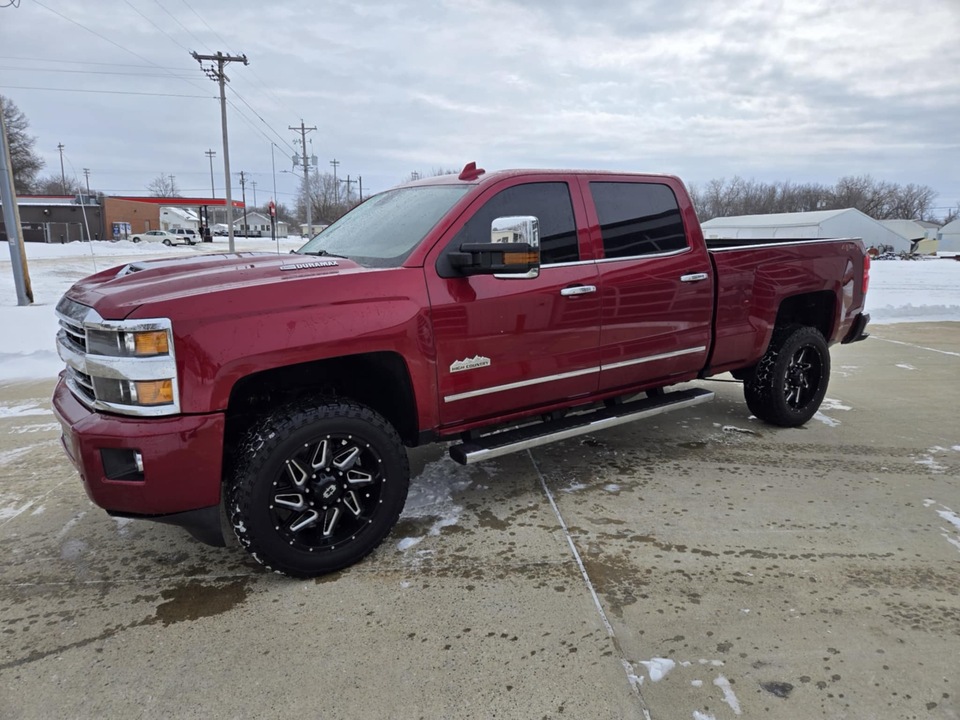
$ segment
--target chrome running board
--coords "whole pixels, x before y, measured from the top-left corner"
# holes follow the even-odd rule
[[[709,401],[715,397],[713,392],[701,389],[686,389],[672,392],[579,414],[482,436],[450,447],[449,454],[454,461],[464,465],[471,464],[550,443],[609,428]]]

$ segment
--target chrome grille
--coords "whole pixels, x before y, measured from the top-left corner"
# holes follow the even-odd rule
[[[84,320],[91,311],[89,307],[77,303],[64,296],[57,305],[56,312],[60,326],[64,333],[63,337],[76,352],[86,353],[86,333],[84,325]]]
[[[64,333],[65,340],[71,344],[75,350],[82,353],[86,353],[86,334],[82,325],[77,325],[61,316],[59,319],[60,326]]]
[[[91,403],[95,400],[95,392],[92,378],[88,375],[68,366],[67,371],[68,386],[84,399]]]

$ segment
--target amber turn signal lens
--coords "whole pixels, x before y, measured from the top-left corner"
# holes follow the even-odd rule
[[[169,345],[168,336],[166,331],[158,331],[138,332],[134,333],[134,354],[140,356],[169,354]]]
[[[506,265],[535,265],[538,260],[537,253],[513,252],[508,252],[503,254],[503,263]]]
[[[173,404],[173,389],[172,380],[159,380],[157,381],[135,381],[134,384],[136,388],[137,402],[140,405],[152,405]]]

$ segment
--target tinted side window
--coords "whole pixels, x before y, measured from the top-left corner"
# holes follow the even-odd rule
[[[605,258],[629,257],[680,250],[688,247],[679,208],[673,191],[666,185],[649,183],[591,182],[590,188],[600,221]]]
[[[541,264],[548,264],[579,261],[579,253],[577,231],[569,189],[565,182],[536,183],[514,186],[498,193],[484,204],[465,225],[453,240],[450,249],[456,249],[464,242],[490,242],[491,221],[499,217],[518,215],[533,215],[539,219]]]

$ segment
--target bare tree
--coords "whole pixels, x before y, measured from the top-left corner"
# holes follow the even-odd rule
[[[833,188],[817,184],[794,184],[789,181],[767,183],[735,177],[729,181],[723,178],[711,180],[702,188],[692,187],[691,194],[701,222],[717,217],[855,208],[876,219],[925,219],[929,214],[937,194],[930,186],[910,184],[903,186],[893,183],[875,180],[868,175],[842,177]]]
[[[181,197],[180,191],[176,183],[175,176],[160,174],[146,186],[152,197]]]
[[[955,207],[948,211],[946,215],[942,219],[940,222],[945,225],[959,218],[960,218],[960,202],[959,200]]]
[[[34,191],[33,184],[44,163],[34,149],[36,139],[28,134],[29,123],[25,115],[12,100],[0,95],[0,110],[3,114],[4,122],[6,126],[14,178],[14,186],[17,193],[26,194]]]
[[[330,224],[345,214],[359,203],[357,192],[353,189],[353,185],[347,186],[343,185],[337,190],[337,179],[329,173],[318,175],[312,173],[310,177],[309,190],[312,202],[312,218],[315,224],[326,225]],[[305,220],[306,214],[306,203],[302,189],[297,199],[296,216]]]
[[[81,193],[81,185],[75,178],[65,177],[66,186],[63,185],[61,176],[51,174],[38,178],[33,185],[33,193],[39,195],[64,195],[64,188],[67,195],[76,195]]]

